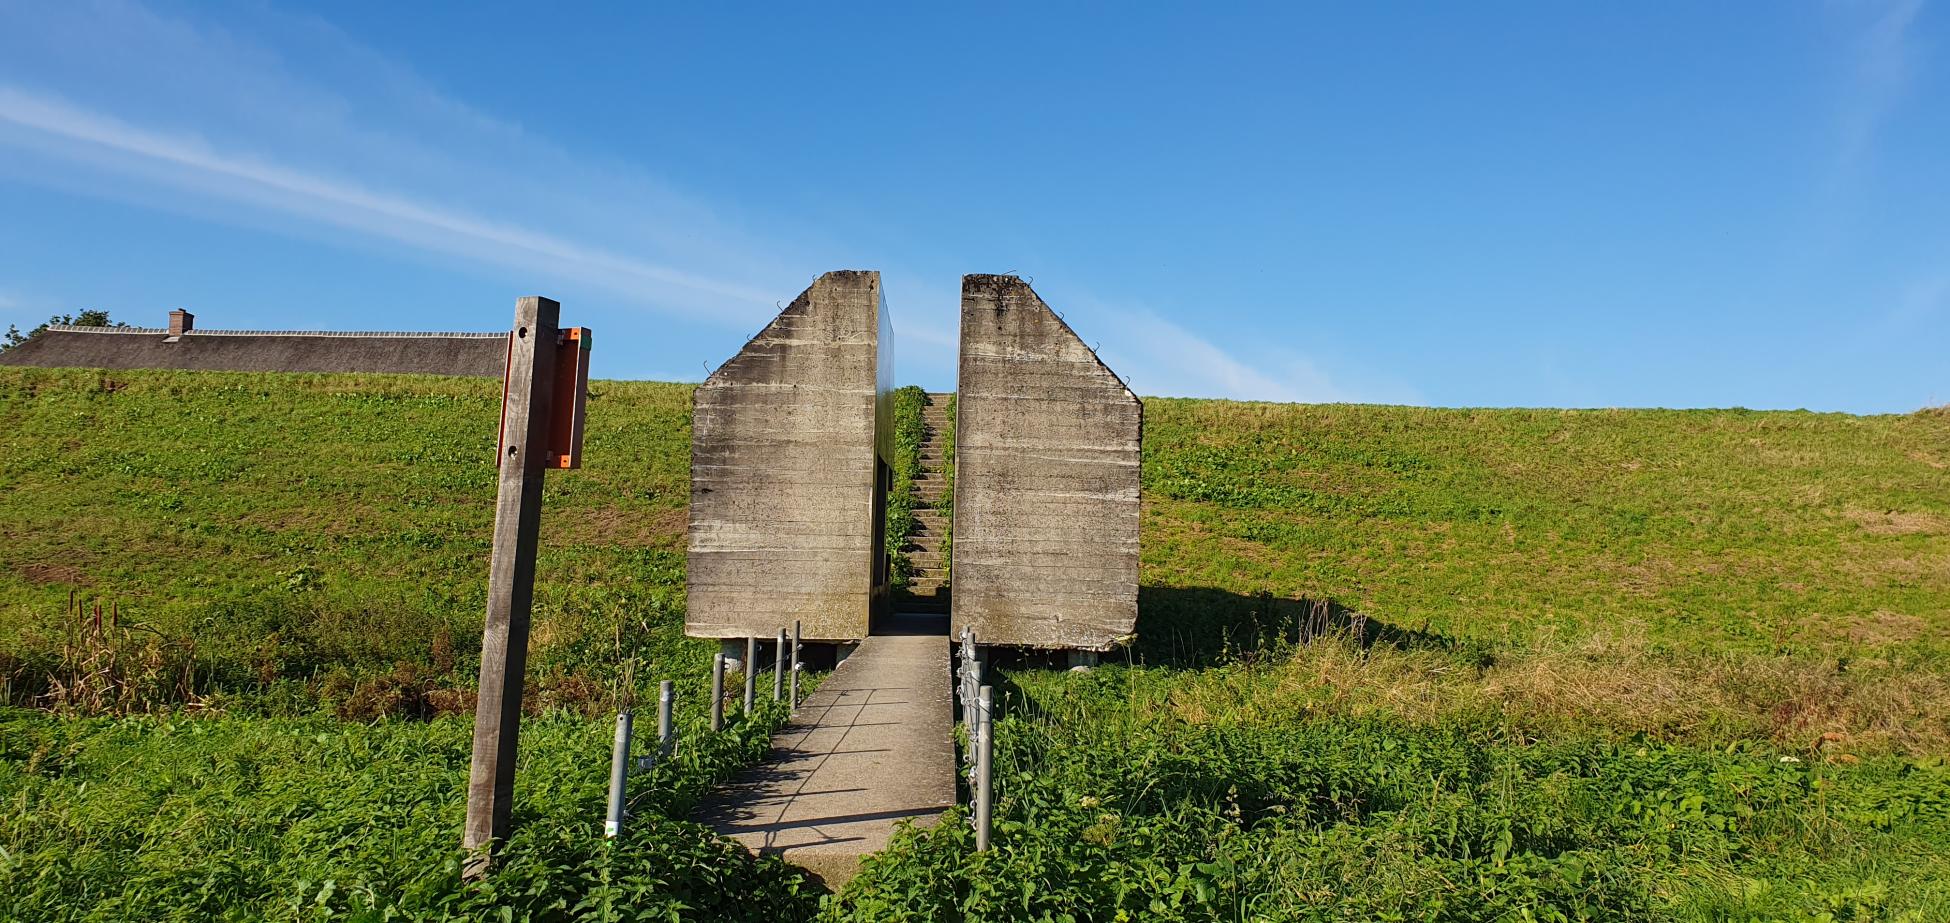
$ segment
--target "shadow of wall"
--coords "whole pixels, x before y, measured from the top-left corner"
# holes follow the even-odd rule
[[[1364,648],[1383,643],[1398,648],[1456,650],[1467,644],[1425,628],[1407,628],[1370,617],[1330,599],[1277,597],[1270,593],[1244,594],[1208,587],[1146,586],[1140,587],[1137,639],[1129,654],[1135,662],[1156,666],[1194,667],[1259,656],[1295,644],[1336,635],[1352,639]]]

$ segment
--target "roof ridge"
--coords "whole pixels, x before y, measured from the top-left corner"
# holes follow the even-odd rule
[[[346,331],[267,330],[224,330],[193,329],[184,332],[183,336],[253,336],[379,338],[502,338],[507,337],[507,332]],[[62,325],[49,325],[47,330],[60,332],[134,334],[169,334],[168,329],[124,326],[117,327]]]

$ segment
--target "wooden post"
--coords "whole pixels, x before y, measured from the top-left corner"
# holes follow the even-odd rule
[[[464,873],[474,879],[488,871],[494,849],[508,837],[536,560],[536,553],[548,443],[560,306],[556,301],[538,297],[519,298],[510,342],[503,410],[497,501],[463,846],[470,852]]]

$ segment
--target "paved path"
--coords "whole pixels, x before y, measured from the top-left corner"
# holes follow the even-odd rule
[[[932,823],[956,798],[949,643],[941,617],[901,616],[911,634],[876,635],[863,642],[802,705],[794,719],[774,737],[772,757],[720,790],[700,811],[700,821],[740,841],[755,853],[774,855],[804,868],[835,889],[852,877],[862,856],[884,848],[899,821]]]

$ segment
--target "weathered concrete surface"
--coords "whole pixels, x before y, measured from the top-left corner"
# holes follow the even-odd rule
[[[0,354],[0,365],[118,369],[165,369],[260,372],[369,373],[413,373],[462,376],[501,377],[506,366],[508,333],[336,333],[332,332],[191,330],[173,338],[168,330],[149,328],[53,327]]]
[[[877,272],[839,271],[823,275],[694,392],[686,631],[692,636],[717,638],[770,637],[799,619],[808,641],[851,641],[867,637],[872,616],[888,595],[878,470],[891,446],[891,330]]]
[[[853,876],[862,856],[883,849],[900,822],[933,823],[956,799],[949,645],[944,629],[926,624],[907,634],[882,634],[869,638],[833,672],[773,741],[773,757],[721,790],[700,809],[700,820],[721,834],[735,838],[757,854],[776,855],[808,870],[834,889]]]
[[[1135,629],[1139,556],[1141,402],[1024,281],[1011,276],[969,275],[963,281],[951,576],[953,631],[972,626],[981,643],[1106,651]]]

